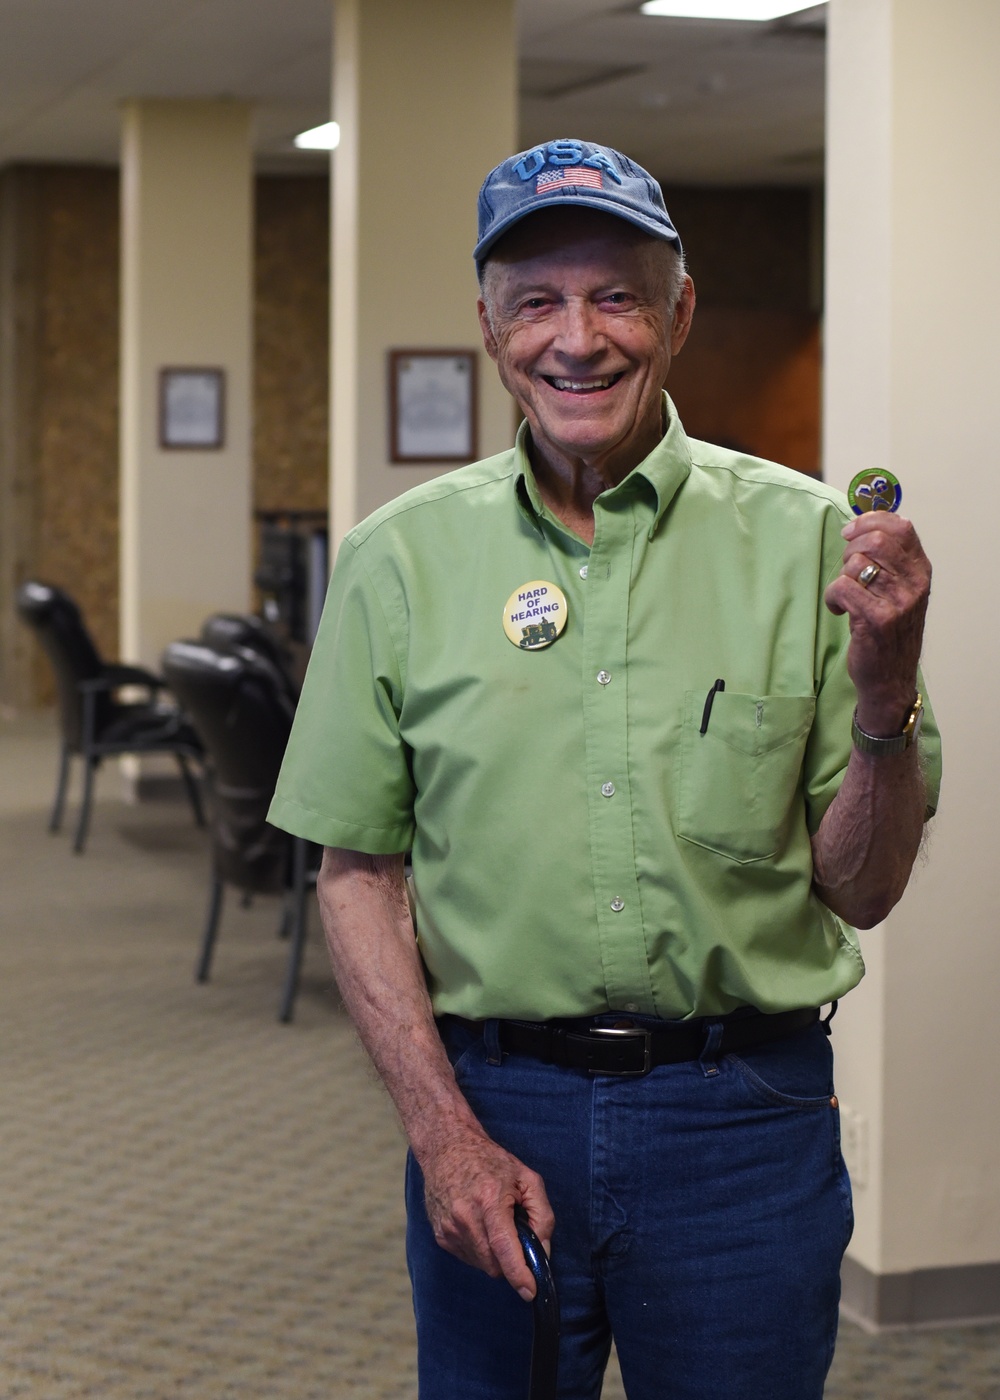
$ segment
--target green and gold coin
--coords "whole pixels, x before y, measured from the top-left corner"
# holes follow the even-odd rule
[[[859,473],[852,479],[847,493],[849,504],[856,515],[874,511],[883,511],[894,512],[898,510],[902,495],[900,483],[892,473],[884,470],[867,470]]]

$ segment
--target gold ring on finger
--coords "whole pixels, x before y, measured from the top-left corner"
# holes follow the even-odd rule
[[[874,563],[869,563],[863,568],[858,577],[858,581],[862,587],[867,589],[875,579],[881,571],[881,566]]]

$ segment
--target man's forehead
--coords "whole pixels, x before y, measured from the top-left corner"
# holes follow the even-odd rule
[[[487,257],[487,267],[492,261],[509,267],[543,258],[551,258],[568,263],[583,255],[592,256],[603,246],[610,255],[622,255],[635,248],[653,248],[658,241],[614,215],[578,206],[542,209],[525,217],[498,240]]]

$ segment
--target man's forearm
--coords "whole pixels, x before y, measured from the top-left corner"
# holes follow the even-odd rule
[[[857,927],[870,928],[887,916],[904,892],[921,842],[927,795],[915,745],[898,756],[865,755],[854,748],[842,785],[813,839],[814,884],[821,899],[837,914]]]
[[[372,857],[349,851],[326,851],[317,885],[324,929],[338,985],[349,1014],[396,1107],[408,1139],[419,1161],[435,1138],[439,1140],[457,1129],[482,1130],[457,1086],[436,1026],[415,939],[405,888],[402,856]]]
[[[520,1248],[513,1221],[514,1205],[524,1205],[533,1228],[547,1248],[554,1222],[541,1177],[490,1139],[459,1089],[436,1026],[406,897],[402,857],[375,857],[345,850],[326,850],[317,886],[325,932],[341,994],[362,1040],[394,1102],[409,1141],[424,1174],[427,1214],[438,1243],[458,1258],[494,1276],[503,1275],[526,1300],[534,1295],[535,1285]]]

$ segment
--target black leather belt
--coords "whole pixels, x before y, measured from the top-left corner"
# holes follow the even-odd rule
[[[741,1010],[731,1015],[649,1027],[626,1018],[598,1017],[589,1021],[553,1021],[537,1023],[502,1019],[498,1024],[500,1049],[506,1053],[529,1056],[546,1063],[588,1071],[593,1074],[641,1076],[660,1065],[696,1060],[706,1048],[710,1027],[721,1024],[722,1034],[716,1050],[718,1054],[749,1048],[789,1035],[816,1023],[820,1013],[816,1007],[771,1014]]]

